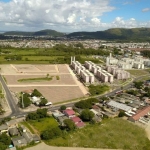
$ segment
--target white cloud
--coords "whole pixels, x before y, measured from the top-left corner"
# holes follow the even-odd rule
[[[64,27],[69,25],[71,29],[72,28],[76,25],[80,26],[83,23],[88,25],[89,23],[93,23],[93,26],[94,25],[100,22],[99,17],[103,15],[105,12],[109,12],[115,9],[114,7],[110,6],[110,0],[57,0],[10,0],[12,1],[6,3],[2,2],[0,2],[0,10],[4,10],[0,13],[0,20],[1,24],[0,24],[2,27],[2,23],[7,24],[20,24],[20,19],[23,24],[25,27],[44,28],[47,24],[47,28],[49,24],[56,26]]]
[[[150,11],[150,8],[146,8],[142,9],[142,12],[146,12]]]
[[[83,30],[86,31],[103,30],[108,28],[117,27],[124,27],[128,28],[137,27],[143,26],[150,27],[150,22],[139,22],[133,18],[130,18],[126,20],[122,17],[116,17],[112,22],[108,23],[103,22],[101,18],[105,13],[113,11],[116,8],[110,5],[111,0],[12,0],[8,3],[0,2],[0,22],[1,30],[37,30],[46,28],[53,29],[60,31],[64,31],[68,32],[73,31],[79,31]],[[142,10],[147,12],[150,8],[146,8]]]

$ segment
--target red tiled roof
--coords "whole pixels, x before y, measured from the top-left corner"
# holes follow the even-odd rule
[[[78,117],[74,117],[70,119],[75,123],[80,122],[82,122],[82,120]]]
[[[84,122],[80,122],[75,125],[79,128],[85,126],[85,123]]]
[[[99,107],[95,105],[93,105],[92,108],[95,109],[99,109]]]
[[[64,114],[65,112],[68,116],[75,115],[75,112],[71,109],[68,109],[64,110]]]
[[[145,107],[144,109],[140,110],[134,115],[129,118],[131,118],[135,120],[136,121],[140,119],[140,117],[142,117],[148,113],[149,111],[150,113],[150,106]]]

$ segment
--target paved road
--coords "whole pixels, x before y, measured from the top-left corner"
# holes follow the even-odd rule
[[[0,76],[0,80],[4,89],[6,93],[6,97],[7,101],[8,102],[12,112],[11,116],[15,115],[19,115],[21,113],[13,98],[12,95],[5,82],[1,75]]]
[[[12,111],[12,113],[9,117],[15,116],[17,117],[21,117],[29,113],[30,112],[24,112],[20,111],[18,107],[15,102],[15,101],[12,96],[12,95],[7,86],[1,75],[0,76],[0,80],[3,86],[6,93],[6,97],[10,107]],[[123,85],[123,90],[130,88],[132,86],[133,82],[143,77],[144,76],[136,78],[132,81],[132,82],[124,86]],[[113,91],[103,95],[104,96],[111,96],[115,95],[116,92],[122,89],[121,88],[121,87],[116,88],[118,89],[113,90]],[[49,111],[53,111],[57,109],[59,109],[62,104],[56,106],[54,106],[48,109]],[[69,107],[73,106],[76,102],[69,102],[65,104],[68,108]],[[99,98],[103,96],[98,96],[95,98]]]

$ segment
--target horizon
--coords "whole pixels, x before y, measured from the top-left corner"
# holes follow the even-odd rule
[[[90,31],[102,31],[106,30],[110,28],[133,28],[146,27],[150,27],[150,21],[149,17],[150,11],[150,7],[146,7],[150,5],[150,0],[121,0],[123,1],[115,0],[104,0],[106,1],[100,0],[64,0],[66,1],[58,0],[51,0],[50,2],[46,0],[40,1],[42,0],[21,0],[23,1],[17,0],[0,0],[0,11],[1,9],[0,22],[1,30],[8,31],[14,31],[18,30],[23,31],[37,31],[48,28],[61,32],[65,32]]]

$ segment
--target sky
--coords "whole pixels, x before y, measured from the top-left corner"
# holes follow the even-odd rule
[[[56,30],[62,32],[67,32],[88,31],[99,31],[106,30],[110,28],[127,28],[146,27],[150,27],[150,0],[0,0],[0,31],[36,31],[44,29],[51,29]]]

